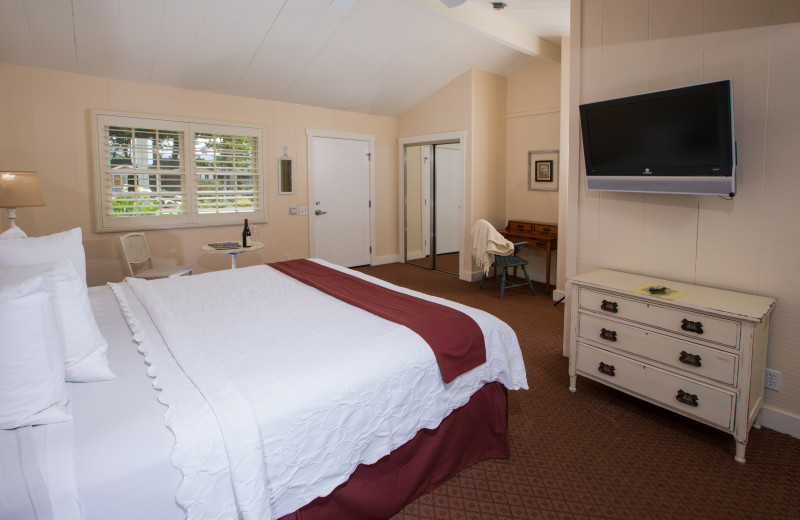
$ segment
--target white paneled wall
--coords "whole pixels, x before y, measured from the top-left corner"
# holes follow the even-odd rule
[[[573,24],[573,38],[580,41],[578,76],[572,78],[579,103],[727,78],[733,78],[736,136],[738,143],[737,194],[733,200],[710,196],[586,192],[583,161],[570,167],[571,189],[578,190],[579,205],[570,211],[570,218],[578,218],[577,250],[571,252],[578,273],[601,267],[660,276],[672,279],[774,297],[778,300],[771,326],[768,367],[782,372],[781,392],[767,391],[766,406],[774,418],[778,414],[792,435],[800,436],[800,296],[800,123],[800,60],[796,57],[800,42],[800,4],[782,1],[712,0],[697,2],[693,0],[573,0],[573,9],[579,8],[578,21]],[[570,145],[580,147],[579,139]]]

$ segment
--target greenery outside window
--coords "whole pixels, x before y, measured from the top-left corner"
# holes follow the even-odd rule
[[[238,224],[245,218],[258,222],[266,220],[265,167],[263,160],[264,127],[94,111],[93,118],[96,147],[95,153],[98,220],[98,231],[115,231]]]

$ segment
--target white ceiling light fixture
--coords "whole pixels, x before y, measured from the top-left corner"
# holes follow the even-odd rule
[[[443,4],[449,8],[457,7],[458,6],[464,3],[467,0],[440,0]]]
[[[502,10],[509,5],[503,2],[490,2],[491,5],[494,10]]]
[[[353,6],[356,0],[331,0],[329,4],[330,8],[341,9],[347,9]]]

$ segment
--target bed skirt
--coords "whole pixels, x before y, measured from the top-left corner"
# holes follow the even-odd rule
[[[345,518],[355,520],[388,519],[418,497],[432,490],[463,469],[483,460],[509,457],[507,418],[507,391],[500,383],[494,382],[486,385],[473,395],[466,405],[453,411],[435,430],[422,430],[408,442],[374,464],[358,466],[348,480],[327,496],[318,498],[294,513],[284,516],[279,520],[317,520]]]

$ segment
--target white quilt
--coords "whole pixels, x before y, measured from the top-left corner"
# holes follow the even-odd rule
[[[405,289],[317,260],[318,262],[393,289],[456,308],[473,317],[484,333],[488,362],[444,385],[431,349],[415,332],[344,303],[264,265],[150,282],[134,278],[112,286],[149,366],[162,402],[167,405],[166,422],[177,438],[172,460],[184,476],[176,498],[193,518],[233,518],[276,518],[292,512],[343,483],[360,463],[371,464],[412,438],[422,428],[435,428],[451,411],[465,404],[471,395],[487,382],[499,381],[511,390],[528,388],[523,361],[514,330],[488,313]]]

